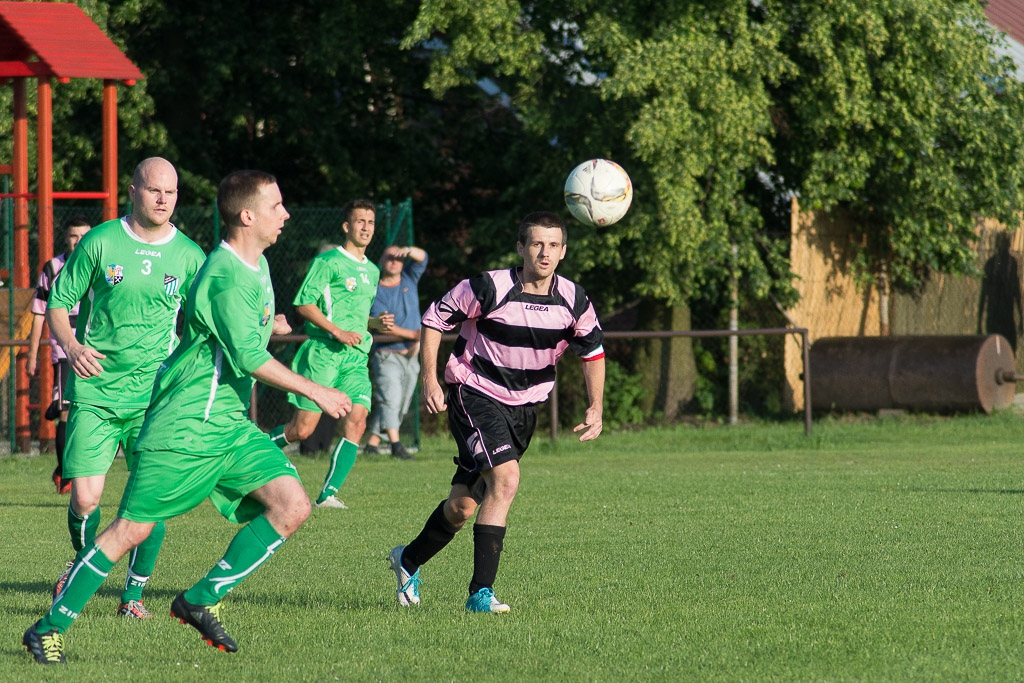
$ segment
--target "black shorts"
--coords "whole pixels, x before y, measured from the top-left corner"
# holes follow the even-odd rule
[[[51,403],[45,412],[45,418],[49,420],[55,420],[59,417],[61,412],[69,409],[70,403],[65,397],[66,386],[70,370],[69,361],[66,359],[62,359],[53,364],[53,383],[51,399]]]
[[[482,498],[483,486],[480,477],[481,472],[513,460],[519,461],[529,446],[537,421],[535,406],[507,406],[464,385],[456,384],[449,388],[447,401],[449,427],[458,447],[458,456],[454,459],[457,469],[451,483],[465,485],[471,489],[474,498]]]
[[[62,359],[53,364],[54,375],[54,379],[52,400],[58,402],[61,410],[68,410],[70,406],[70,402],[64,398],[68,377],[70,372],[69,361],[66,359]]]

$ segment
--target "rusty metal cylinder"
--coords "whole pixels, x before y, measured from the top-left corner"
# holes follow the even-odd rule
[[[1011,406],[1015,391],[1015,363],[1013,350],[1005,338],[999,335],[975,336],[830,337],[816,340],[809,350],[812,408],[817,411],[872,411],[894,409],[939,413],[981,411],[988,413]]]

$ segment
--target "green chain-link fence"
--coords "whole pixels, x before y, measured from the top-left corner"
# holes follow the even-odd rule
[[[266,252],[274,283],[278,311],[286,315],[297,333],[302,333],[302,321],[295,316],[292,301],[306,273],[311,259],[327,245],[339,245],[344,239],[340,228],[344,220],[342,207],[290,207],[291,216],[278,243]],[[392,244],[414,244],[411,198],[394,204],[389,200],[377,205],[376,234],[366,253],[371,261],[378,262],[385,248]],[[209,254],[223,236],[219,219],[214,205],[177,206],[172,222]],[[266,429],[290,420],[292,410],[284,393],[259,383],[257,397],[259,424]],[[57,204],[54,208],[55,255],[63,251],[63,226],[69,218],[81,215],[94,225],[103,221],[99,203],[88,205]],[[0,200],[0,229],[6,237],[0,243],[3,253],[0,262],[10,269],[12,265],[13,226],[12,201]],[[30,205],[29,257],[32,270],[28,278],[33,288],[37,277],[38,239],[35,203]],[[298,343],[273,343],[270,350],[277,359],[289,365]],[[409,416],[402,430],[412,434],[411,443],[418,442],[418,412]],[[4,379],[3,416],[14,416],[8,401],[9,377]],[[7,433],[14,429],[5,419],[1,432]],[[33,415],[33,422],[38,421],[38,415]],[[34,388],[33,404],[37,401]]]

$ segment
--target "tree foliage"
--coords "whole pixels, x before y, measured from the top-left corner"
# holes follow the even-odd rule
[[[536,183],[552,189],[541,195],[554,207],[566,171],[587,157],[607,156],[622,162],[635,180],[634,208],[623,222],[585,236],[572,255],[580,270],[606,273],[600,283],[631,282],[617,297],[649,296],[672,304],[687,300],[698,289],[712,287],[736,268],[749,273],[751,289],[763,297],[786,267],[763,238],[764,217],[744,190],[773,164],[771,103],[764,83],[779,79],[792,68],[785,57],[775,52],[779,27],[751,19],[748,3],[626,2],[611,8],[604,3],[569,0],[539,3],[508,2],[482,5],[465,0],[436,2],[424,1],[404,44],[439,43],[428,85],[436,93],[485,78],[499,82],[527,132],[535,135]],[[740,249],[735,261],[730,246],[735,243]],[[604,300],[615,300],[616,293],[606,292]]]
[[[321,0],[299,3],[220,0],[166,0],[166,10],[156,14],[128,40],[131,54],[145,71],[179,163],[203,177],[217,179],[236,167],[258,167],[273,170],[282,180],[289,200],[338,204],[373,192],[388,194],[424,166],[415,154],[420,128],[407,126],[409,109],[416,107],[416,97],[408,97],[412,83],[423,78],[414,55],[400,51],[389,38],[411,19],[409,4],[391,0],[370,6],[366,3],[338,3]]]
[[[897,285],[916,286],[930,272],[964,273],[973,263],[974,224],[979,215],[1013,221],[1022,205],[1023,93],[1008,61],[994,57],[999,40],[974,0],[687,0],[599,2],[595,0],[384,0],[378,3],[277,3],[261,0],[78,0],[80,4],[148,76],[137,87],[121,89],[122,175],[125,179],[139,157],[161,153],[179,165],[186,203],[211,197],[216,180],[233,168],[256,166],[278,174],[289,202],[340,204],[356,196],[415,199],[418,230],[450,278],[509,262],[516,221],[529,210],[562,208],[561,187],[567,171],[584,159],[603,156],[623,162],[635,182],[634,208],[622,223],[599,231],[573,226],[570,275],[579,276],[607,308],[640,297],[671,304],[722,296],[729,276],[741,272],[745,297],[789,296],[785,238],[777,239],[792,194],[807,208],[847,207],[870,237],[860,262],[866,274],[884,262]],[[59,187],[91,187],[99,179],[99,82],[77,80],[55,86],[55,169]],[[0,119],[0,155],[10,155],[9,117]],[[0,89],[0,106],[10,107],[10,89]]]
[[[785,197],[795,192],[809,208],[847,207],[855,213],[870,238],[861,263],[868,273],[885,261],[896,284],[915,287],[929,271],[960,273],[972,268],[975,221],[980,214],[1011,221],[1022,206],[1021,88],[1008,61],[995,58],[996,32],[986,24],[980,5],[968,0],[898,0],[667,2],[632,1],[609,4],[583,0],[477,3],[467,0],[424,0],[404,45],[437,45],[428,85],[436,94],[486,78],[499,83],[527,131],[550,143],[544,153],[556,163],[536,162],[537,175],[552,186],[571,161],[604,154],[623,161],[636,180],[637,204],[626,220],[590,240],[585,269],[609,269],[633,276],[633,293],[673,303],[715,287],[733,268],[747,273],[748,294],[765,295],[786,271],[779,245],[764,236]],[[727,253],[732,243],[740,249],[735,263]]]
[[[423,283],[429,294],[486,263],[487,257],[473,239],[479,217],[493,211],[494,198],[512,182],[492,160],[519,126],[514,117],[475,86],[453,90],[437,99],[423,89],[430,67],[429,48],[402,49],[398,42],[415,16],[419,3],[407,0],[348,3],[318,0],[300,3],[227,0],[165,0],[166,11],[155,15],[128,39],[130,53],[149,77],[149,87],[167,129],[173,161],[197,175],[215,180],[234,168],[255,167],[271,170],[280,179],[287,203],[339,206],[354,198],[414,200],[416,227],[432,256],[434,276]],[[513,239],[506,239],[501,253],[510,251]],[[514,235],[513,227],[505,226],[505,236]]]
[[[1024,137],[1021,127],[1024,99],[1009,58],[997,59],[993,49],[1002,40],[986,21],[981,4],[971,1],[886,0],[867,3],[844,0],[825,4],[817,2],[774,2],[769,8],[788,29],[778,47],[798,66],[794,74],[770,90],[779,109],[776,142],[779,173],[809,208],[848,207],[857,216],[870,241],[861,255],[862,269],[873,274],[886,261],[894,284],[916,288],[930,272],[963,273],[972,270],[977,217],[995,217],[1015,227],[1024,201],[1022,194]]]

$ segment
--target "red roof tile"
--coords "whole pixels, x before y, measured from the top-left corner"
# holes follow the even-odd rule
[[[33,75],[63,78],[96,78],[118,80],[138,80],[143,78],[142,73],[92,20],[76,5],[69,3],[30,2],[0,2],[0,77]]]
[[[990,0],[985,8],[985,12],[992,24],[1018,42],[1024,44],[1024,3],[1020,0]]]

